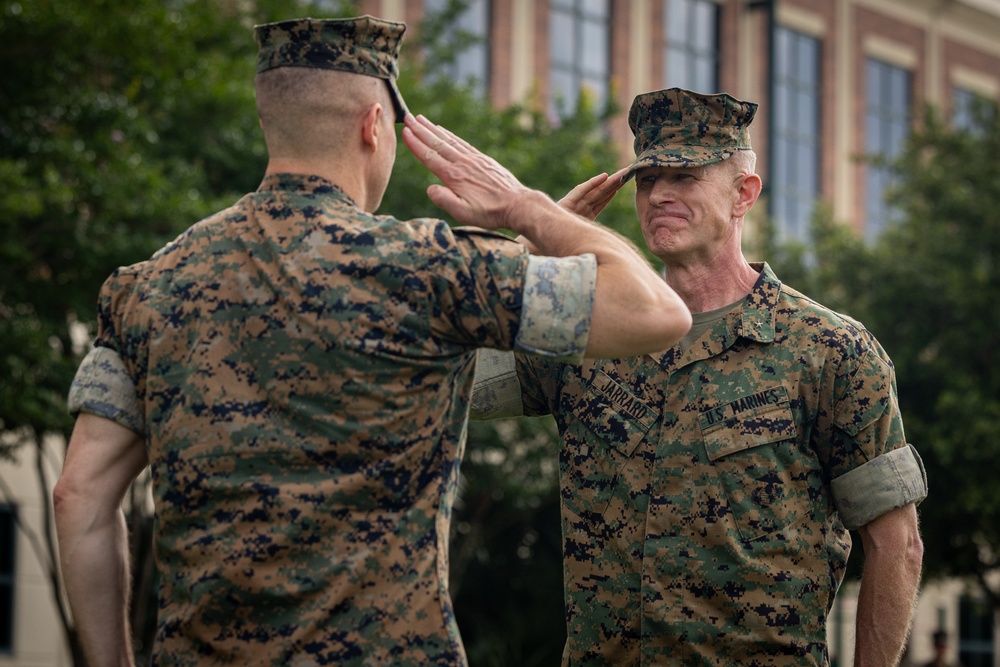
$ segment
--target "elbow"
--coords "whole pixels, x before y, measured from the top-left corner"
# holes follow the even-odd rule
[[[902,541],[902,553],[900,554],[906,567],[912,572],[920,573],[922,569],[923,558],[924,554],[924,545],[920,533],[915,507],[911,505],[903,508],[907,513],[912,516],[912,520],[905,525]]]
[[[858,528],[863,542],[866,561],[875,560],[886,563],[895,563],[895,567],[918,576],[922,568],[924,547],[920,534],[915,504],[908,504],[890,511]]]
[[[681,300],[675,314],[675,321],[677,341],[680,341],[690,330],[693,324],[693,319],[691,313],[685,304]]]
[[[662,324],[664,333],[669,339],[671,345],[676,344],[689,332],[692,326],[692,316],[688,308],[676,294],[670,294],[671,298],[660,310],[664,317]]]
[[[692,316],[686,305],[675,295],[671,294],[669,299],[658,307],[659,316],[656,320],[655,324],[650,327],[650,351],[661,351],[669,348],[678,343],[690,331],[692,324]]]
[[[58,523],[68,512],[75,504],[74,499],[77,495],[72,483],[63,475],[56,483],[53,488],[52,495],[52,500],[53,512]]]
[[[922,567],[924,552],[924,544],[918,532],[913,534],[912,538],[909,542],[904,556],[910,569],[918,573],[922,572]]]
[[[64,472],[54,486],[51,496],[52,500],[53,514],[55,519],[57,531],[62,527],[70,526],[84,519],[86,511],[91,508],[92,504],[88,502],[78,482]]]

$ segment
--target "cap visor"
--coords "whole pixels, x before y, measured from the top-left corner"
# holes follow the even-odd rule
[[[633,177],[638,170],[648,167],[677,168],[683,168],[703,166],[722,161],[732,156],[735,152],[731,150],[707,150],[700,148],[692,151],[689,147],[685,147],[684,154],[675,149],[659,150],[651,150],[646,152],[638,158],[621,178],[621,183],[625,183]]]
[[[409,112],[407,107],[398,88],[394,79],[386,79],[387,83],[389,87],[396,115],[396,123],[403,123],[405,117]]]

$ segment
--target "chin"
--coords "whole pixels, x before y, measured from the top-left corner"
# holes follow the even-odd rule
[[[667,233],[653,234],[653,238],[646,237],[645,242],[650,252],[661,259],[675,255],[681,251],[677,239],[674,235]]]

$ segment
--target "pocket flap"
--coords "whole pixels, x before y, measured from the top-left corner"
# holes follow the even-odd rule
[[[783,386],[776,386],[701,412],[700,424],[708,458],[713,461],[731,454],[758,446],[796,437],[796,428],[786,391]]]

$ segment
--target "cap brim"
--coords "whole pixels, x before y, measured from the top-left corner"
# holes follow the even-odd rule
[[[405,116],[409,113],[408,109],[398,88],[395,79],[385,79],[390,89],[390,94],[392,98],[394,108],[396,115],[396,123],[403,123]]]
[[[625,183],[633,177],[638,170],[648,167],[677,168],[683,168],[703,166],[719,162],[732,156],[736,151],[732,149],[707,149],[702,147],[682,146],[647,150],[639,156],[629,169],[621,178],[621,183]]]

